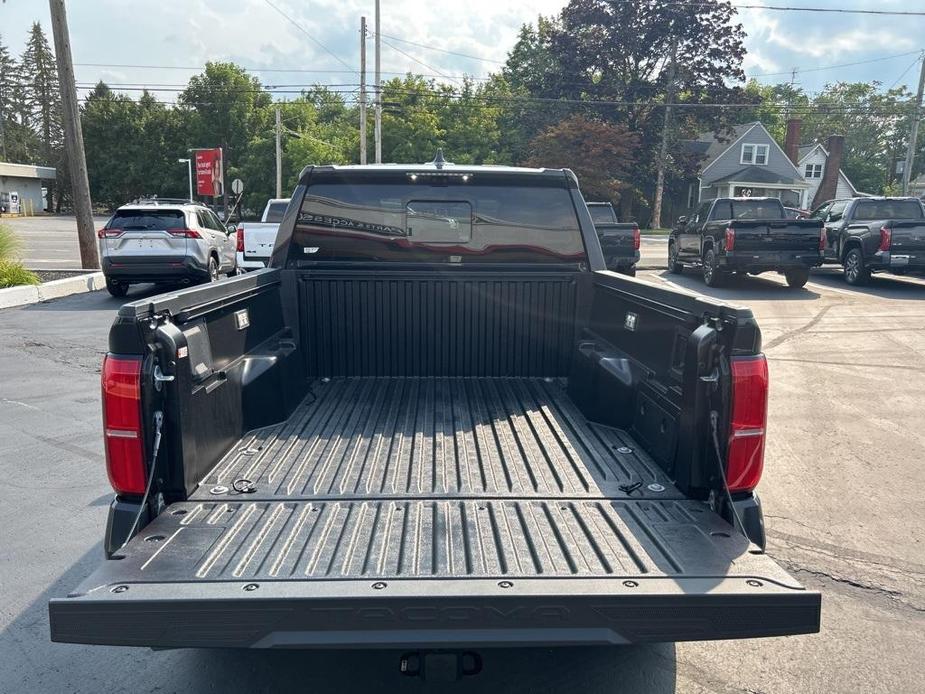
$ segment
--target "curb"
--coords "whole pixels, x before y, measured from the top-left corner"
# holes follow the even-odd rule
[[[105,280],[102,272],[95,272],[73,277],[55,280],[37,285],[29,285],[0,289],[0,309],[11,308],[87,292],[94,291],[105,288]]]

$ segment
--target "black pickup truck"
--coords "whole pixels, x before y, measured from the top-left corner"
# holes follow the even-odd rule
[[[616,214],[610,202],[588,202],[587,205],[599,239],[607,268],[631,276],[635,276],[635,269],[640,257],[640,228],[636,222],[618,222]]]
[[[306,167],[284,216],[269,269],[124,305],[114,321],[101,373],[106,468],[115,491],[104,541],[107,558],[78,588],[49,602],[53,641],[155,647],[372,647],[446,649],[509,645],[596,644],[773,636],[818,632],[821,602],[765,554],[762,512],[755,490],[763,470],[768,379],[759,330],[751,312],[606,271],[592,221],[573,174],[565,170],[426,165]]]
[[[876,197],[832,200],[823,204],[812,213],[812,217],[823,224],[825,237],[824,262],[842,264],[845,280],[851,285],[862,285],[868,282],[872,273],[887,272],[892,274],[925,276],[925,209],[919,199],[908,197]]]
[[[817,219],[789,219],[781,201],[775,198],[719,198],[701,203],[690,217],[680,217],[669,237],[668,270],[680,274],[686,265],[700,266],[706,284],[712,287],[721,286],[731,273],[752,274],[775,271],[784,275],[789,287],[802,288],[808,280],[810,269],[822,264],[822,241],[821,222]]]

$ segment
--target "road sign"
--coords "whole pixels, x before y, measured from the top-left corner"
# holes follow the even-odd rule
[[[232,192],[237,195],[241,194],[244,188],[243,180],[237,178],[233,180],[231,186]]]

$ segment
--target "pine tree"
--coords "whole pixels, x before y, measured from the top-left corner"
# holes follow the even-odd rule
[[[32,26],[20,63],[20,69],[23,81],[24,103],[28,125],[34,129],[40,140],[40,164],[57,166],[60,172],[61,165],[64,161],[63,150],[63,131],[59,85],[55,57],[40,24],[36,21]],[[57,202],[60,207],[61,200],[59,194]]]
[[[0,159],[13,162],[28,163],[35,159],[38,141],[33,131],[28,127],[24,114],[24,93],[20,66],[0,39]]]

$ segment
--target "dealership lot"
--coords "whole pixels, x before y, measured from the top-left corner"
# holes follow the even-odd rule
[[[925,690],[925,666],[919,654],[925,623],[925,519],[919,511],[925,482],[925,430],[920,400],[925,387],[925,281],[877,277],[867,289],[848,288],[836,270],[815,271],[806,291],[789,290],[777,275],[737,281],[709,295],[753,308],[762,329],[772,377],[767,468],[760,489],[769,530],[769,552],[807,586],[823,592],[822,634],[752,641],[568,650],[550,653],[525,649],[486,652],[484,673],[472,680],[434,689],[443,691],[772,692],[817,691],[913,692]],[[0,511],[4,556],[18,559],[0,563],[0,580],[5,598],[0,613],[0,690],[15,692],[75,691],[82,692],[123,691],[130,676],[135,691],[343,691],[347,672],[355,691],[420,691],[421,683],[398,674],[398,653],[342,653],[186,651],[166,652],[51,644],[48,640],[47,599],[65,594],[97,565],[110,493],[102,460],[98,372],[109,325],[121,301],[98,292],[0,312],[0,477]],[[643,270],[641,279],[699,293],[707,289],[694,273],[676,276],[661,270]],[[654,240],[643,243],[643,258],[650,246],[653,259],[665,246]],[[128,299],[144,296],[144,287],[133,288]]]

